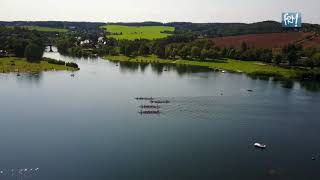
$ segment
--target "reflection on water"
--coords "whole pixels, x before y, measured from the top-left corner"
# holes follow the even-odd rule
[[[166,64],[148,63],[141,63],[121,62],[117,62],[109,61],[109,63],[119,66],[121,72],[125,73],[126,72],[132,72],[130,73],[139,72],[145,72],[149,68],[158,75],[162,75],[165,71],[177,73],[177,75],[182,76],[189,74],[198,73],[214,72],[215,70],[208,68],[204,67],[200,67],[185,65]],[[254,75],[246,75],[254,80],[271,81],[276,85],[282,85],[280,86],[287,89],[291,89],[295,87],[295,84],[299,84],[301,88],[303,88],[306,90],[314,92],[320,92],[320,87],[319,89],[320,83],[318,82],[298,82],[291,80],[284,80],[280,78],[276,77],[263,76],[259,75],[260,76]],[[46,56],[61,60],[87,64],[88,63],[95,64],[98,66],[100,61],[105,61],[104,59],[98,58],[83,57],[79,58],[80,57],[74,57],[64,56],[57,53],[48,53],[47,51]],[[53,47],[53,52],[57,52],[56,47]]]
[[[111,63],[113,63],[117,65],[120,65],[120,70],[123,72],[139,72],[137,71],[145,72],[147,68],[151,68],[151,70],[155,73],[159,75],[163,74],[165,72],[173,72],[177,73],[177,75],[181,76],[192,73],[197,73],[204,72],[202,73],[209,72],[214,72],[214,70],[209,68],[186,65],[165,64],[150,63],[142,63],[122,62],[112,62],[111,60]]]
[[[209,68],[203,67],[199,67],[187,65],[164,64],[148,63],[143,63],[121,62],[110,62],[112,63],[120,65],[120,68],[121,72],[139,72],[137,71],[145,72],[147,68],[149,68],[150,67],[153,72],[159,75],[160,75],[165,72],[174,72],[178,74],[176,75],[182,76],[188,74],[197,73],[204,72],[202,73],[209,72],[215,72],[215,70]],[[276,77],[262,76],[252,75],[248,75],[251,79],[256,80],[266,81],[270,81],[275,84],[282,85],[280,86],[287,89],[291,89],[294,88],[295,84],[299,84],[302,88],[306,89],[306,90],[315,92],[320,91],[320,83],[318,82],[297,82],[293,80],[288,80],[280,79]],[[206,75],[205,78],[209,78]]]
[[[320,90],[320,83],[318,82],[301,82],[300,84],[302,88],[303,88],[309,91],[315,92],[319,92]]]
[[[21,76],[17,76],[17,80],[19,83],[30,84],[39,84],[41,81],[43,74],[44,73],[39,72],[41,73],[23,73],[19,75]]]

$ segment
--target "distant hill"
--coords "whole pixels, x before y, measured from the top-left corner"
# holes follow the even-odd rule
[[[43,27],[54,28],[73,29],[97,29],[101,26],[105,25],[107,23],[95,22],[76,22],[58,21],[14,21],[10,22],[4,21],[0,21],[0,25],[5,26],[32,26]]]
[[[86,29],[95,30],[99,29],[99,27],[107,25],[113,25],[136,26],[166,26],[175,27],[175,34],[187,33],[191,33],[199,37],[208,38],[242,35],[253,34],[273,33],[288,32],[320,32],[320,25],[316,24],[309,24],[305,23],[302,28],[296,28],[298,29],[290,28],[282,28],[281,23],[274,21],[267,21],[252,23],[202,23],[180,22],[163,23],[159,22],[144,22],[126,23],[122,22],[116,23],[89,22],[76,22],[54,21],[18,21],[10,22],[0,21],[0,25],[9,26],[35,26],[55,28],[76,29]]]
[[[137,26],[168,26],[175,27],[177,33],[185,33],[187,32],[192,33],[198,36],[209,37],[215,37],[230,36],[250,34],[274,33],[285,32],[297,32],[295,31],[304,32],[320,32],[320,25],[316,24],[309,24],[305,23],[302,28],[292,29],[294,28],[287,29],[282,27],[281,23],[274,21],[261,21],[263,22],[249,23],[250,24],[244,23],[202,23],[180,22],[162,23],[158,22],[124,23],[118,22],[120,23],[109,23],[107,24],[114,25]]]
[[[208,37],[213,37],[232,36],[236,35],[255,34],[269,33],[290,32],[294,32],[298,31],[303,32],[320,32],[320,25],[316,24],[303,24],[303,27],[295,29],[291,28],[290,29],[286,28],[282,28],[281,23],[274,21],[264,21],[262,22],[252,23],[248,24],[244,23],[187,23],[175,22],[166,24],[176,28],[177,33],[182,32],[180,33],[187,32],[191,32],[199,36]]]

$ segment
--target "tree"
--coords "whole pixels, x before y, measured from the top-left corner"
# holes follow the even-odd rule
[[[165,47],[165,56],[170,58],[172,54],[172,51],[173,49],[171,45],[169,45]]]
[[[200,59],[202,60],[206,60],[204,59],[209,58],[210,55],[209,52],[210,54],[209,50],[205,49],[202,49],[201,52]]]
[[[139,55],[144,56],[148,55],[150,52],[150,50],[148,46],[144,43],[142,43],[139,48],[138,53]]]
[[[223,50],[221,52],[221,56],[223,57],[227,57],[228,53],[228,52],[227,48],[223,48]]]
[[[181,58],[186,59],[190,54],[191,49],[190,48],[188,45],[184,45],[178,52],[178,54]]]
[[[71,42],[66,38],[62,38],[64,39],[60,39],[57,41],[57,45],[58,51],[62,54],[66,54],[68,53],[68,49],[73,46],[71,44]]]
[[[283,56],[281,54],[277,54],[274,59],[274,63],[278,65],[281,64],[282,60],[283,60]]]
[[[299,58],[297,54],[297,52],[293,51],[289,51],[287,55],[287,59],[289,63],[289,65],[294,65],[297,61]]]
[[[283,54],[285,54],[287,59],[289,63],[289,65],[294,65],[296,63],[300,56],[302,50],[302,46],[301,45],[293,44],[289,44],[288,46],[283,48]]]
[[[262,56],[261,59],[263,62],[270,63],[272,62],[272,56],[273,58],[272,50],[270,49],[264,49],[261,56]]]
[[[120,54],[120,51],[118,47],[112,47],[109,51],[109,55],[116,56]]]
[[[157,45],[155,48],[154,53],[160,58],[165,58],[165,47],[161,46],[162,45]]]
[[[313,69],[315,65],[314,61],[310,58],[308,58],[305,60],[305,64],[306,66],[311,68],[312,69]]]
[[[25,53],[24,54],[27,60],[31,62],[40,62],[41,58],[42,60],[43,52],[43,48],[38,45],[34,43],[30,42],[25,49]]]
[[[193,48],[192,46],[191,53],[191,57],[194,58],[199,58],[201,54],[201,49],[199,47],[195,46]]]
[[[219,58],[219,52],[212,48],[208,49],[203,49],[201,52],[201,56],[199,57],[203,60],[207,58],[211,59],[215,59]]]
[[[27,44],[26,40],[22,39],[15,39],[15,37],[12,41],[12,45],[14,53],[17,57],[24,57],[25,49],[27,45]]]
[[[314,65],[316,66],[320,66],[320,53],[315,53],[311,58],[313,62]]]

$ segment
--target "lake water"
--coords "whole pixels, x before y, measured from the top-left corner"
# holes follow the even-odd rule
[[[120,64],[99,59],[80,59],[61,56],[57,53],[45,53],[45,56],[78,63],[81,70],[75,73],[75,77],[71,77],[72,72],[46,72],[38,74],[23,74],[19,77],[14,74],[0,74],[0,179],[73,180],[203,180],[211,179],[242,180],[270,179],[293,180],[307,179],[312,180],[320,180],[320,93],[316,85],[301,85],[297,83],[284,83],[247,77],[246,75],[214,72],[203,69],[187,67],[165,67],[161,65],[143,65],[123,63]],[[171,103],[161,105],[161,115],[140,115],[138,106],[149,102],[134,100],[138,96],[152,96],[164,100],[169,99]],[[252,146],[257,141],[268,145],[267,150],[258,150]],[[247,92],[248,88],[255,91]]]

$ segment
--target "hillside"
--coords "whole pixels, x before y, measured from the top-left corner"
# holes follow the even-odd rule
[[[315,34],[315,35],[305,39],[303,40],[304,41],[298,42],[304,46],[302,47],[309,48],[316,48],[320,49],[320,36],[319,34]]]
[[[105,25],[105,23],[95,22],[77,22],[59,21],[0,21],[0,26],[32,26],[49,28],[76,29],[99,29],[99,27]]]
[[[176,28],[176,33],[190,32],[199,36],[207,37],[214,38],[212,37],[232,36],[236,35],[257,34],[270,33],[291,32],[297,32],[295,31],[304,32],[320,32],[320,25],[316,24],[309,24],[305,23],[302,28],[295,29],[293,28],[287,29],[289,28],[282,28],[281,23],[274,21],[262,21],[264,22],[248,23],[195,23],[177,22],[165,24],[172,26]]]
[[[246,43],[249,47],[262,48],[281,48],[291,43],[294,43],[302,41],[309,37],[310,37],[315,33],[293,32],[285,32],[281,33],[276,33],[254,34],[244,35],[234,36],[230,36],[213,38],[211,39],[217,46],[222,48],[225,47],[229,48],[231,47],[238,48],[241,46],[242,42],[246,42]],[[308,42],[309,46],[310,46],[314,45],[310,42]]]
[[[101,26],[110,25],[135,26],[166,26],[175,27],[175,34],[190,33],[199,36],[207,37],[211,38],[215,37],[230,36],[252,34],[272,33],[287,32],[320,32],[320,25],[316,24],[310,24],[304,23],[302,28],[296,29],[286,29],[282,28],[281,23],[274,21],[266,21],[251,23],[203,23],[181,22],[162,23],[160,22],[143,22],[127,23],[123,22],[115,23],[91,22],[78,22],[56,21],[14,21],[12,22],[0,21],[0,25],[7,26],[35,26],[55,28],[75,29],[82,30],[90,30],[99,31]]]

